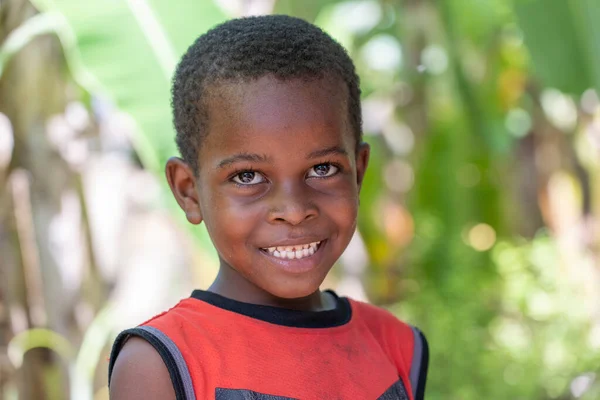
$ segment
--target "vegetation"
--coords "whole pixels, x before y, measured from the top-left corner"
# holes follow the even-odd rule
[[[313,21],[336,37],[354,58],[362,81],[365,137],[374,150],[363,190],[358,233],[327,284],[346,294],[382,305],[424,330],[431,352],[427,399],[600,399],[600,118],[600,7],[595,0],[368,0],[188,1],[175,3],[157,0],[4,0],[0,2],[0,351],[0,399],[106,399],[106,359],[112,339],[119,329],[138,323],[186,295],[194,287],[206,287],[216,272],[215,257],[204,229],[187,227],[167,192],[161,166],[175,151],[168,99],[170,77],[178,58],[197,35],[229,17],[254,12],[288,13]]]

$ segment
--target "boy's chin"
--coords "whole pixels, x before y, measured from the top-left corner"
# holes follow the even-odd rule
[[[280,299],[293,301],[293,300],[306,298],[318,291],[323,281],[316,281],[314,282],[308,282],[304,283],[298,282],[288,282],[277,285],[271,285],[268,287],[263,287],[263,289],[275,297]]]

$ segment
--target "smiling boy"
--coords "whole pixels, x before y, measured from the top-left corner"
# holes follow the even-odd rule
[[[177,142],[182,158],[169,159],[165,172],[172,191],[190,223],[204,223],[221,261],[218,276],[207,291],[197,290],[170,310],[133,329],[122,332],[114,343],[109,370],[111,399],[119,399],[423,399],[428,359],[427,343],[421,333],[382,309],[318,289],[349,243],[356,228],[360,189],[369,158],[369,146],[362,142],[360,92],[354,65],[342,47],[318,28],[300,19],[284,16],[264,16],[229,21],[201,36],[188,50],[178,66],[173,85],[173,105]]]

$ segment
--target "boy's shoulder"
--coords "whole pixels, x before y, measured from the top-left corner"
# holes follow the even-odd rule
[[[390,355],[399,370],[408,371],[408,376],[413,393],[415,399],[423,399],[429,363],[429,346],[424,334],[418,328],[399,319],[390,311],[368,303],[350,299],[355,317],[363,321],[387,354]]]

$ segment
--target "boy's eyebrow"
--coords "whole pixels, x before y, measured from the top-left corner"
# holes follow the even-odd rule
[[[218,163],[217,168],[221,169],[226,167],[236,162],[242,161],[261,162],[267,162],[269,158],[267,156],[251,153],[240,153],[222,160]]]
[[[330,155],[337,154],[346,156],[348,155],[347,151],[343,148],[337,145],[328,148],[315,151],[312,152],[305,158],[310,159],[318,158]]]

